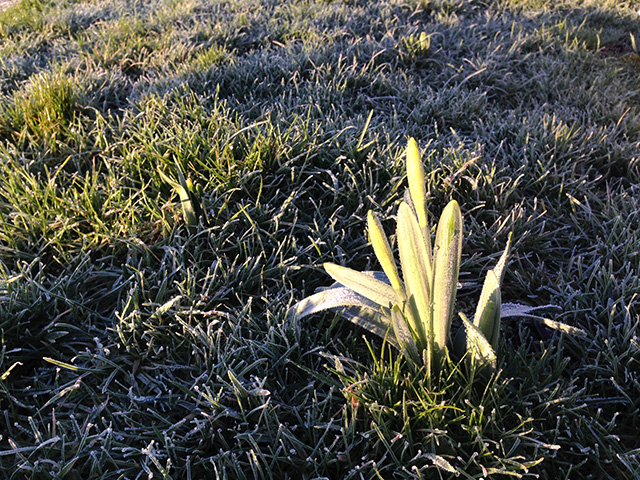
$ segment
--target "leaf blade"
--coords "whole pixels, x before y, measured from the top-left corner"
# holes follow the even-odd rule
[[[417,220],[408,204],[404,202],[400,205],[398,213],[397,235],[400,260],[409,306],[413,311],[408,315],[409,323],[417,338],[417,342],[421,348],[427,348],[431,343],[430,339],[433,334],[431,322],[431,299],[429,286],[430,282],[426,264],[428,255]]]
[[[492,269],[487,274],[473,320],[473,324],[482,332],[494,349],[497,349],[500,328],[501,308],[501,301],[500,284],[497,276]]]
[[[397,268],[390,245],[379,220],[371,210],[368,210],[367,219],[371,241],[375,254],[390,282],[392,287],[396,293],[399,302],[406,301],[406,295],[401,281],[399,277]]]
[[[305,298],[291,307],[288,313],[288,318],[303,318],[310,315],[324,311],[341,307],[345,307],[358,306],[370,308],[378,308],[377,304],[369,300],[346,287],[337,287],[323,290]]]
[[[437,228],[434,252],[433,306],[433,323],[435,348],[441,352],[445,350],[452,319],[461,259],[462,239],[462,217],[459,205],[454,199],[444,209]]]
[[[479,367],[488,366],[493,370],[495,370],[497,366],[497,356],[494,349],[478,328],[469,321],[463,313],[458,314],[463,322],[466,333],[466,350],[471,362]]]
[[[396,303],[396,295],[392,287],[388,284],[364,273],[335,264],[331,263],[325,263],[324,267],[328,274],[336,281],[375,303],[381,306],[389,308]]]
[[[415,365],[418,365],[420,357],[417,346],[406,320],[400,309],[397,305],[394,305],[391,311],[391,324],[395,338],[400,350],[405,357]]]

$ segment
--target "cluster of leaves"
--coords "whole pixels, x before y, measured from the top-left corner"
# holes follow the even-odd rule
[[[407,176],[409,184],[407,200],[401,203],[398,211],[397,240],[404,283],[400,278],[390,245],[380,222],[370,209],[367,216],[369,233],[375,254],[384,272],[360,272],[331,263],[325,263],[324,268],[337,283],[298,303],[291,308],[290,316],[300,318],[326,309],[338,309],[346,318],[383,338],[387,339],[415,366],[423,364],[430,379],[433,365],[440,365],[448,355],[451,325],[454,313],[462,250],[463,222],[459,205],[454,199],[446,206],[438,223],[433,248],[427,208],[427,196],[424,170],[416,140],[410,138],[406,152]],[[459,330],[455,340],[456,353],[460,359],[466,356],[476,368],[487,366],[495,370],[497,362],[497,353],[501,317],[522,316],[542,320],[548,325],[585,336],[584,331],[530,314],[537,309],[518,304],[510,304],[503,313],[500,288],[508,258],[512,236],[495,268],[488,271],[472,322],[461,312],[463,328]]]

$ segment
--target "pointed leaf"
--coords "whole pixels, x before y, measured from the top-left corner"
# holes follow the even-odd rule
[[[158,173],[163,180],[173,187],[179,196],[183,211],[183,216],[186,223],[191,227],[196,226],[198,222],[198,217],[191,200],[184,177],[180,169],[178,171],[180,182],[176,182],[166,175],[160,170],[158,168]]]
[[[381,306],[389,308],[396,303],[396,294],[391,286],[367,274],[331,263],[325,263],[324,267],[327,272],[333,279],[357,293]]]
[[[390,323],[389,316],[389,310],[381,307],[377,304],[350,289],[336,282],[332,286],[324,288],[315,294],[304,299],[289,309],[288,318],[302,318],[315,313],[326,310],[332,310],[338,312],[341,316],[355,324],[382,338],[386,336],[389,343],[396,348],[401,349],[393,335],[388,335]],[[370,276],[382,282],[388,282],[388,277],[381,271],[364,271],[363,274]]]
[[[439,222],[436,234],[436,241],[434,251],[433,307],[433,321],[434,341],[436,350],[444,351],[446,345],[453,313],[461,259],[462,237],[462,217],[458,203],[454,200],[445,207]]]
[[[431,311],[430,280],[427,270],[426,264],[428,256],[418,223],[410,207],[404,201],[400,206],[398,211],[397,236],[398,246],[405,287],[409,301],[409,308],[413,311],[407,315],[411,328],[415,333],[417,342],[421,348],[426,348],[432,336],[431,319]]]
[[[407,174],[411,203],[415,211],[421,231],[423,235],[428,256],[428,261],[425,263],[430,277],[432,273],[432,259],[431,236],[426,203],[427,203],[426,184],[423,165],[417,143],[414,138],[410,138],[407,145],[406,154],[406,162]]]
[[[401,351],[405,357],[416,365],[419,363],[420,357],[415,341],[405,318],[400,309],[397,305],[393,305],[391,312],[391,323],[397,344],[399,345]]]
[[[497,357],[493,348],[484,336],[481,331],[470,322],[469,321],[464,314],[460,313],[460,318],[462,319],[466,333],[466,349],[470,359],[476,366],[488,366],[492,369],[495,369],[497,365]]]
[[[162,179],[164,181],[170,185],[175,189],[177,189],[181,186],[179,184],[165,174],[158,167],[157,171],[160,176]]]
[[[365,307],[375,309],[379,308],[378,304],[356,293],[348,287],[339,287],[324,290],[305,298],[290,308],[288,314],[289,318],[302,318],[325,310],[334,309],[340,307],[347,307],[354,306]]]
[[[396,293],[398,302],[402,302],[406,300],[406,295],[401,281],[400,280],[391,248],[379,220],[370,209],[367,216],[370,237],[373,248],[376,255],[393,288]]]
[[[406,152],[406,162],[407,176],[411,198],[417,215],[419,226],[423,229],[428,225],[428,221],[426,205],[426,184],[424,171],[417,143],[414,138],[410,138],[407,145]]]
[[[473,324],[482,332],[494,349],[497,349],[500,325],[501,298],[499,281],[494,271],[490,270],[487,275],[475,313],[473,320]]]
[[[505,268],[507,263],[509,254],[511,249],[513,232],[510,232],[508,237],[507,244],[504,251],[495,267],[493,269],[496,276],[500,285],[501,285],[504,277]]]

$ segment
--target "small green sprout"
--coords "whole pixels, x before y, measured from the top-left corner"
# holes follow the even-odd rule
[[[410,54],[414,56],[422,56],[426,55],[429,51],[431,46],[431,35],[429,35],[425,32],[421,32],[420,35],[411,34],[410,36],[403,38],[403,42],[405,47]]]
[[[176,161],[178,180],[177,182],[165,174],[162,170],[158,169],[158,173],[163,181],[167,183],[178,193],[182,207],[184,219],[190,230],[196,229],[201,219],[206,227],[208,224],[206,213],[202,205],[201,198],[203,194],[203,190],[201,185],[195,185],[190,178],[186,179],[178,162]]]
[[[389,242],[378,219],[372,211],[368,212],[367,219],[370,238],[375,254],[384,272],[360,272],[331,263],[324,264],[325,270],[337,283],[301,301],[291,308],[290,315],[299,318],[327,309],[339,309],[343,316],[373,333],[384,338],[402,353],[412,365],[424,365],[429,376],[442,359],[447,356],[461,261],[463,226],[461,209],[454,199],[445,208],[438,223],[433,248],[431,244],[431,230],[428,219],[424,170],[416,141],[412,137],[407,145],[406,162],[410,203],[403,201],[399,206],[397,218],[397,240],[402,276],[401,280]],[[543,320],[545,324],[572,333],[583,333],[582,331],[532,314],[538,308],[517,304],[508,304],[502,309],[500,289],[511,246],[510,234],[505,250],[494,269],[488,272],[473,320],[460,313],[463,325],[458,332],[454,346],[457,356],[466,358],[476,366],[487,366],[495,370],[497,359],[496,355],[501,319],[507,317],[523,317]]]

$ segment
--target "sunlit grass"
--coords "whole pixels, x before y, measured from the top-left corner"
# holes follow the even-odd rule
[[[634,2],[443,1],[226,2],[22,1],[0,13],[0,469],[9,478],[457,478],[507,475],[543,479],[636,478],[640,473],[639,441],[640,349],[637,336],[640,250],[638,60],[631,38],[640,39]],[[421,140],[430,216],[438,214],[451,199],[460,203],[466,223],[456,309],[472,315],[487,271],[495,265],[512,230],[514,245],[501,290],[503,301],[560,305],[555,319],[586,330],[587,338],[567,337],[530,322],[503,322],[496,375],[470,381],[468,372],[443,359],[442,374],[433,386],[382,341],[329,313],[296,321],[286,318],[289,307],[330,281],[320,266],[327,261],[365,271],[378,268],[364,233],[367,210],[376,211],[388,235],[406,187],[403,150],[410,136]],[[177,192],[159,173],[178,180],[178,169],[195,184],[208,221],[187,226]]]

